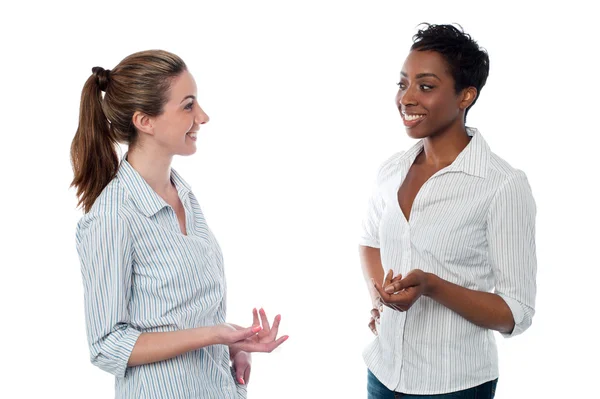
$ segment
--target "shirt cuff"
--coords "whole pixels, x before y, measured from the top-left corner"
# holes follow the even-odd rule
[[[519,325],[519,324],[523,322],[525,314],[522,305],[516,300],[506,296],[502,294],[498,294],[506,303],[512,312],[513,318],[515,324],[513,330],[509,333],[501,333],[502,337],[508,338],[519,334],[522,330]]]
[[[132,351],[141,333],[141,332],[131,327],[129,327],[124,330],[111,334],[104,344],[104,354],[100,354],[93,362],[95,365],[119,378],[124,378],[128,367],[127,365]]]
[[[368,238],[364,238],[364,237],[359,240],[359,245],[364,246],[375,248],[380,248],[380,245],[378,241]]]

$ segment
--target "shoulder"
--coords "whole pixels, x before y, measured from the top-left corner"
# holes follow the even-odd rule
[[[392,177],[397,175],[401,169],[400,161],[405,152],[406,151],[400,151],[387,158],[380,166],[378,170],[377,179],[378,185],[382,184]]]
[[[122,211],[127,198],[127,193],[120,183],[118,178],[114,178],[105,188],[95,201],[90,211],[83,216],[78,223],[76,232],[77,242],[79,243],[85,235],[92,233],[112,233],[117,234],[127,228],[125,220],[122,214]]]
[[[506,202],[530,203],[534,206],[535,202],[532,193],[528,178],[525,172],[510,165],[506,160],[491,152],[490,157],[490,172],[489,177],[493,179],[495,188],[495,201]]]
[[[519,169],[515,168],[511,165],[505,160],[496,154],[492,152],[490,155],[490,160],[489,167],[490,177],[497,181],[498,186],[503,186],[511,182],[518,181],[523,181],[527,182],[527,177],[524,171]]]

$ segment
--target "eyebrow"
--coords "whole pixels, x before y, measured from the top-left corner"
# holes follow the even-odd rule
[[[438,76],[432,73],[421,73],[416,75],[416,79],[419,79],[425,77],[433,77],[439,80],[441,80]],[[402,76],[407,77],[409,76],[404,72],[402,70],[401,74]]]
[[[180,104],[184,102],[186,100],[190,98],[194,100],[197,98],[193,95],[189,95],[187,96],[182,100]]]

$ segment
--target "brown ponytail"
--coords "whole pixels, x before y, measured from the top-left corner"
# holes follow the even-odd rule
[[[135,144],[137,132],[132,122],[133,115],[137,110],[150,116],[157,116],[161,114],[167,101],[171,80],[187,69],[185,63],[177,55],[161,50],[151,50],[133,54],[121,61],[112,71],[97,67],[92,68],[93,73],[87,80],[82,91],[80,106],[79,125],[71,145],[71,158],[74,174],[74,178],[71,185],[77,188],[78,204],[86,213],[90,211],[94,202],[108,184],[116,175],[119,164],[119,158],[116,150],[118,142],[129,145]]]

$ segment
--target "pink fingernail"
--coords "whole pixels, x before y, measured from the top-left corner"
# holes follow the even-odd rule
[[[252,332],[256,333],[262,330],[262,326],[258,325],[260,326],[256,326],[252,328]]]
[[[241,384],[245,384],[245,380],[244,382],[243,377],[242,379],[240,376],[239,381]]]

